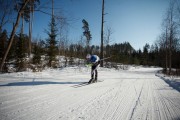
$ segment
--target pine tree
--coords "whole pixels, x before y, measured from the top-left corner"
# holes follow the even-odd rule
[[[87,39],[86,43],[87,51],[85,52],[90,53],[90,41],[92,38],[91,34],[89,30],[89,25],[87,21],[83,19],[82,21],[83,23],[83,27],[82,27],[84,30],[83,34],[86,38]]]
[[[53,15],[51,21],[49,25],[50,29],[50,31],[47,31],[47,33],[49,37],[46,42],[47,48],[48,61],[48,65],[49,67],[53,67],[53,64],[52,63],[56,61],[56,55],[58,54],[58,50],[56,38],[57,34],[57,30],[54,16]]]
[[[37,44],[35,44],[34,47],[33,51],[34,49],[33,53],[34,55],[33,58],[33,62],[32,60],[33,64],[40,64],[41,60],[41,50],[39,45]]]
[[[5,30],[1,33],[0,34],[0,61],[2,59],[5,49],[7,42],[8,37],[7,36],[7,31]]]
[[[25,39],[24,35],[20,34],[19,37],[19,39],[17,43],[16,50],[16,65],[17,71],[23,71],[23,70],[25,67],[25,50],[26,52],[25,45]]]

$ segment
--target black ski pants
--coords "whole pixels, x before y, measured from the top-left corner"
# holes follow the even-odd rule
[[[98,74],[97,67],[100,63],[100,61],[98,61],[98,62],[92,65],[91,72],[91,79],[94,79],[95,76],[95,80],[97,80]]]

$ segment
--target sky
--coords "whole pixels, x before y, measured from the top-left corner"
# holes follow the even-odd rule
[[[146,43],[153,44],[158,37],[161,33],[161,26],[164,15],[169,5],[169,0],[105,0],[105,14],[104,19],[105,21],[104,26],[104,30],[110,27],[112,31],[110,44],[118,43],[129,42],[135,50],[142,49]],[[83,34],[82,24],[82,20],[85,19],[89,24],[89,28],[92,36],[91,45],[100,45],[101,37],[101,24],[102,0],[54,0],[55,11],[55,15],[60,15],[59,11],[67,18],[68,22],[68,38],[74,43],[80,40],[80,38]],[[48,37],[46,33],[45,34],[45,29],[48,29],[48,25],[50,21],[51,17],[50,15],[42,13],[43,12],[36,11],[34,15],[33,30],[33,37],[39,37],[44,39]],[[50,9],[51,7],[51,0],[41,0],[41,6],[45,6],[47,8],[41,10],[47,13],[51,13]],[[26,30],[28,34],[28,26]]]

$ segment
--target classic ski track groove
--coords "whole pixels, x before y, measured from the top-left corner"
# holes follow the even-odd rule
[[[24,114],[20,115],[16,118],[13,118],[14,120],[17,119],[17,120],[27,116],[27,115],[29,116],[33,116],[34,118],[34,114],[31,114],[36,110],[37,110],[41,112],[42,106],[44,110],[45,109],[49,109],[48,108],[48,105],[56,103],[55,101],[58,101],[53,98],[50,98],[49,100],[48,94],[44,94],[46,95],[42,95],[34,98],[35,99],[28,100],[28,99],[24,101],[26,102],[21,102],[20,104],[15,104],[13,105],[14,107],[14,111],[13,111],[10,113],[8,114],[12,114],[14,115],[18,114],[19,111],[24,112]],[[16,105],[20,106],[21,105],[23,104],[27,104],[29,105],[28,107],[27,105],[25,109],[21,109],[17,110],[16,107]],[[48,90],[50,93],[56,96],[58,94],[58,90],[57,92],[54,92],[54,90],[49,90],[51,91]],[[37,104],[32,105],[27,103],[33,102],[32,101],[36,103]],[[43,100],[41,103],[41,99]],[[64,91],[67,89],[62,90]],[[43,106],[46,105],[47,105],[47,106]],[[14,112],[15,111],[17,112]]]
[[[76,119],[74,120],[81,118],[81,115],[83,115],[84,111],[89,110],[87,109],[91,107],[90,106],[96,102],[96,101],[101,99],[102,97],[106,97],[106,95],[114,89],[110,88],[108,90],[102,93],[94,98],[91,99],[87,101],[83,100],[75,104],[74,103],[74,107],[72,106],[71,105],[71,110],[69,111],[69,115],[74,113],[72,113],[72,110],[75,111],[76,115],[77,113],[78,118],[71,118],[71,120]],[[56,118],[57,116],[56,115],[51,118],[49,119],[53,119],[52,120]],[[63,116],[63,112],[59,113],[62,115],[60,116]],[[65,116],[67,115],[65,114],[64,114]]]
[[[100,120],[106,118],[105,114],[106,115],[107,114],[109,107],[110,109],[111,104],[109,102],[108,106],[107,106],[105,111],[100,118]],[[122,79],[120,86],[119,84],[118,91],[117,89],[115,96],[114,94],[114,98],[113,96],[111,101],[114,101],[117,96],[117,95],[120,91],[120,89],[123,81]]]

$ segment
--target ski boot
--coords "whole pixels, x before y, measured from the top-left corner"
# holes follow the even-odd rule
[[[91,83],[96,83],[97,82],[97,78],[93,79]]]
[[[93,83],[94,79],[92,78],[91,78],[88,83],[89,84]]]
[[[97,82],[97,78],[96,77],[93,81],[93,83],[96,83]]]

